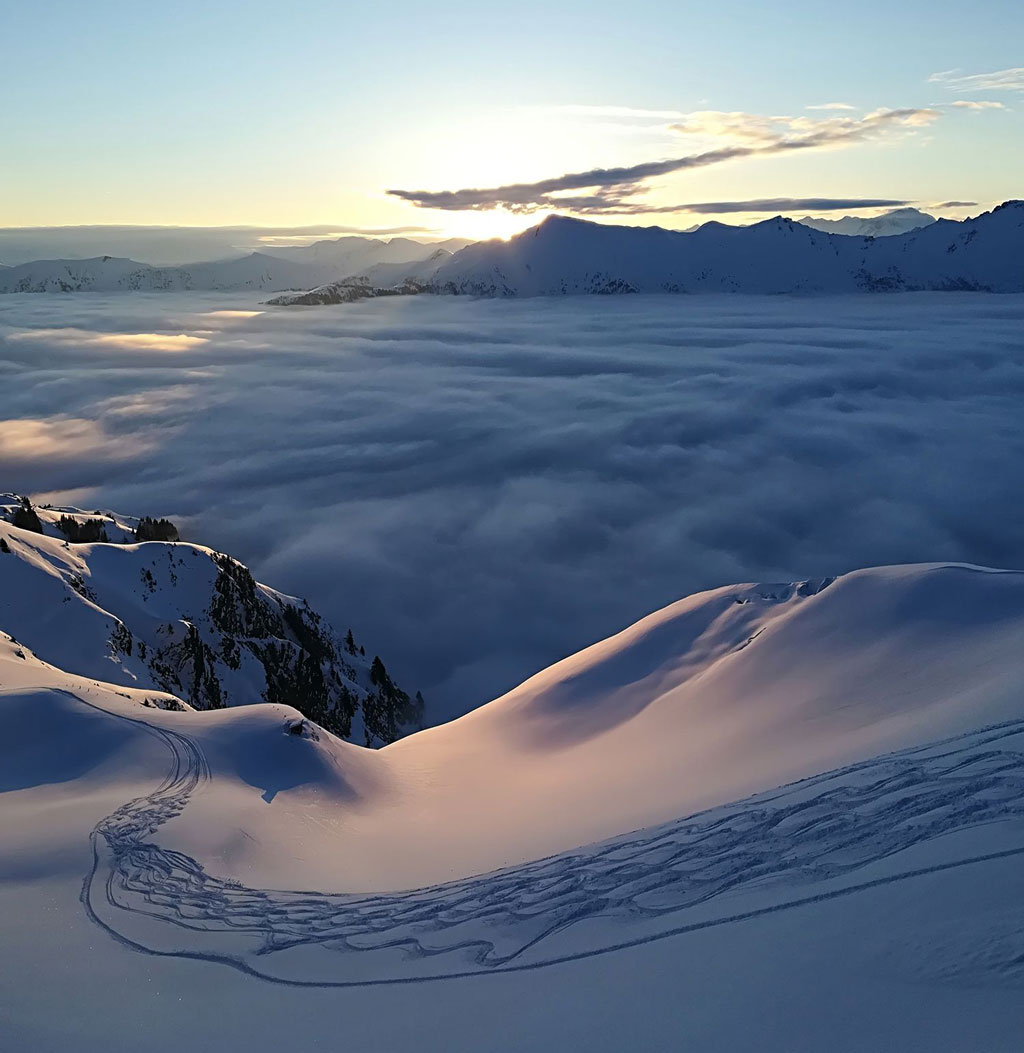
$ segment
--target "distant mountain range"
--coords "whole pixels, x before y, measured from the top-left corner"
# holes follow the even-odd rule
[[[777,294],[952,290],[999,292],[1024,292],[1024,202],[1012,201],[976,218],[960,222],[941,220],[905,234],[877,238],[824,233],[780,216],[745,228],[711,222],[688,234],[655,227],[610,226],[555,215],[510,240],[476,243],[430,266],[417,264],[400,275],[393,266],[371,269],[360,282],[346,280],[292,296],[280,296],[270,302],[280,305],[343,302],[364,296],[398,292],[396,281],[404,281],[401,291],[488,296],[546,296],[576,294],[671,293],[703,292]]]
[[[928,224],[902,233],[877,236],[826,232],[781,216],[743,228],[710,221],[692,232],[601,224],[555,215],[513,238],[448,247],[409,241],[344,238],[300,248],[253,254],[236,260],[161,268],[110,257],[76,261],[43,261],[0,270],[0,292],[48,292],[146,290],[302,290],[297,296],[279,296],[270,302],[284,305],[347,302],[367,296],[416,293],[521,296],[654,292],[805,293],[953,290],[997,292],[1024,292],[1024,201],[1009,201],[987,213],[964,221],[935,220],[913,209],[873,220],[888,226],[922,220]]]
[[[354,274],[374,265],[421,261],[437,254],[449,255],[473,243],[470,239],[456,238],[426,243],[407,238],[398,237],[387,240],[357,236],[351,236],[334,239],[324,239],[307,246],[285,248],[279,247],[264,248],[263,254],[300,263],[327,264]]]
[[[464,238],[424,244],[404,237],[387,240],[363,237],[343,237],[294,248],[271,248],[234,259],[158,267],[130,259],[106,255],[88,259],[39,260],[10,267],[0,266],[0,293],[156,291],[224,291],[304,289],[382,267],[406,268],[430,260],[435,266],[469,243]]]
[[[152,227],[108,224],[91,226],[68,226],[21,228],[0,226],[0,263],[9,267],[40,260],[56,259],[79,260],[109,256],[132,259],[154,267],[172,267],[236,259],[255,251],[284,258],[302,259],[316,255],[306,250],[335,244],[348,250],[364,248],[370,253],[384,249],[396,254],[389,258],[416,258],[401,256],[403,244],[411,243],[455,251],[469,243],[469,239],[438,240],[428,232],[418,235],[413,227],[406,231],[332,229],[330,223],[314,227]]]

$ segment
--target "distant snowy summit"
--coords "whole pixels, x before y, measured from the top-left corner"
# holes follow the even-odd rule
[[[132,689],[151,689],[150,703],[156,707],[207,710],[263,702],[285,703],[340,737],[365,745],[384,745],[422,726],[423,702],[418,693],[413,699],[392,681],[380,657],[369,657],[350,632],[343,638],[305,602],[257,583],[246,567],[226,554],[178,540],[177,528],[166,519],[137,518],[69,507],[33,506],[25,497],[0,493],[0,628],[44,661],[66,673]]]
[[[856,236],[881,237],[898,235],[923,228],[937,221],[936,217],[912,207],[906,207],[889,211],[879,216],[867,218],[847,216],[834,220],[807,216],[798,220],[800,224],[823,232]]]

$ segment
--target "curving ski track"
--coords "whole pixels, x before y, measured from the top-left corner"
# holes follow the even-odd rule
[[[94,858],[81,895],[89,917],[122,943],[148,953],[222,962],[264,979],[304,986],[357,986],[414,982],[537,968],[846,895],[859,890],[982,861],[1024,853],[1023,846],[881,876],[857,875],[864,867],[939,836],[1024,817],[1024,720],[862,762],[740,802],[595,845],[492,873],[407,892],[371,895],[252,889],[208,875],[197,860],[154,844],[148,837],[180,811],[210,773],[200,747],[187,736],[132,719],[165,742],[173,757],[171,772],[155,792],[127,803],[98,824],[92,834]],[[747,910],[728,912],[726,902],[745,893]]]

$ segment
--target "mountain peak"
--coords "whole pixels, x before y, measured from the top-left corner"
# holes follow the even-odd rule
[[[844,225],[846,221],[823,221],[824,229],[779,215],[749,226],[729,226],[710,222],[692,234],[655,227],[604,224],[555,214],[509,241],[491,241],[466,249],[441,264],[422,284],[429,292],[490,296],[710,292],[776,294],[841,292],[858,293],[926,290],[1020,292],[1024,287],[1018,264],[1021,249],[1017,205],[1006,203],[999,218],[987,223],[994,236],[960,240],[977,227],[976,222],[943,221],[940,225],[913,210],[854,223],[867,225],[854,230],[829,228],[828,223]]]
[[[523,232],[525,234],[532,234],[536,236],[542,233],[548,234],[552,232],[580,229],[587,227],[595,227],[599,225],[591,221],[556,213],[547,216],[536,225]]]
[[[805,216],[797,221],[802,225],[826,233],[854,236],[884,237],[898,235],[932,225],[937,221],[935,217],[912,206],[903,206],[872,217],[864,218],[848,215],[838,219],[830,219]]]

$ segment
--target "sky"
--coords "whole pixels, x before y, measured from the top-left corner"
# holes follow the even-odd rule
[[[828,297],[666,296],[533,298],[398,297],[295,311],[267,309],[253,294],[0,295],[0,359],[5,411],[0,426],[0,473],[4,486],[42,499],[172,518],[187,539],[230,553],[274,587],[305,598],[343,633],[348,627],[408,691],[423,690],[431,723],[480,705],[556,661],[693,592],[737,582],[804,581],[871,565],[951,559],[1007,568],[1024,566],[1024,432],[1021,428],[1023,297],[980,294]]]
[[[44,8],[12,4],[3,17],[5,85],[19,104],[0,108],[0,227],[96,224],[309,226],[424,231],[441,236],[507,236],[555,210],[610,222],[655,223],[683,229],[714,215],[739,223],[781,212],[842,215],[861,202],[906,202],[956,219],[1022,193],[1016,177],[1024,168],[1024,5],[1007,0],[974,3],[866,0],[852,8],[795,0],[781,7],[753,2],[517,3],[514,7],[473,2],[346,4],[332,2],[139,4],[108,0],[88,5],[57,0]],[[687,211],[710,201],[718,210]]]

